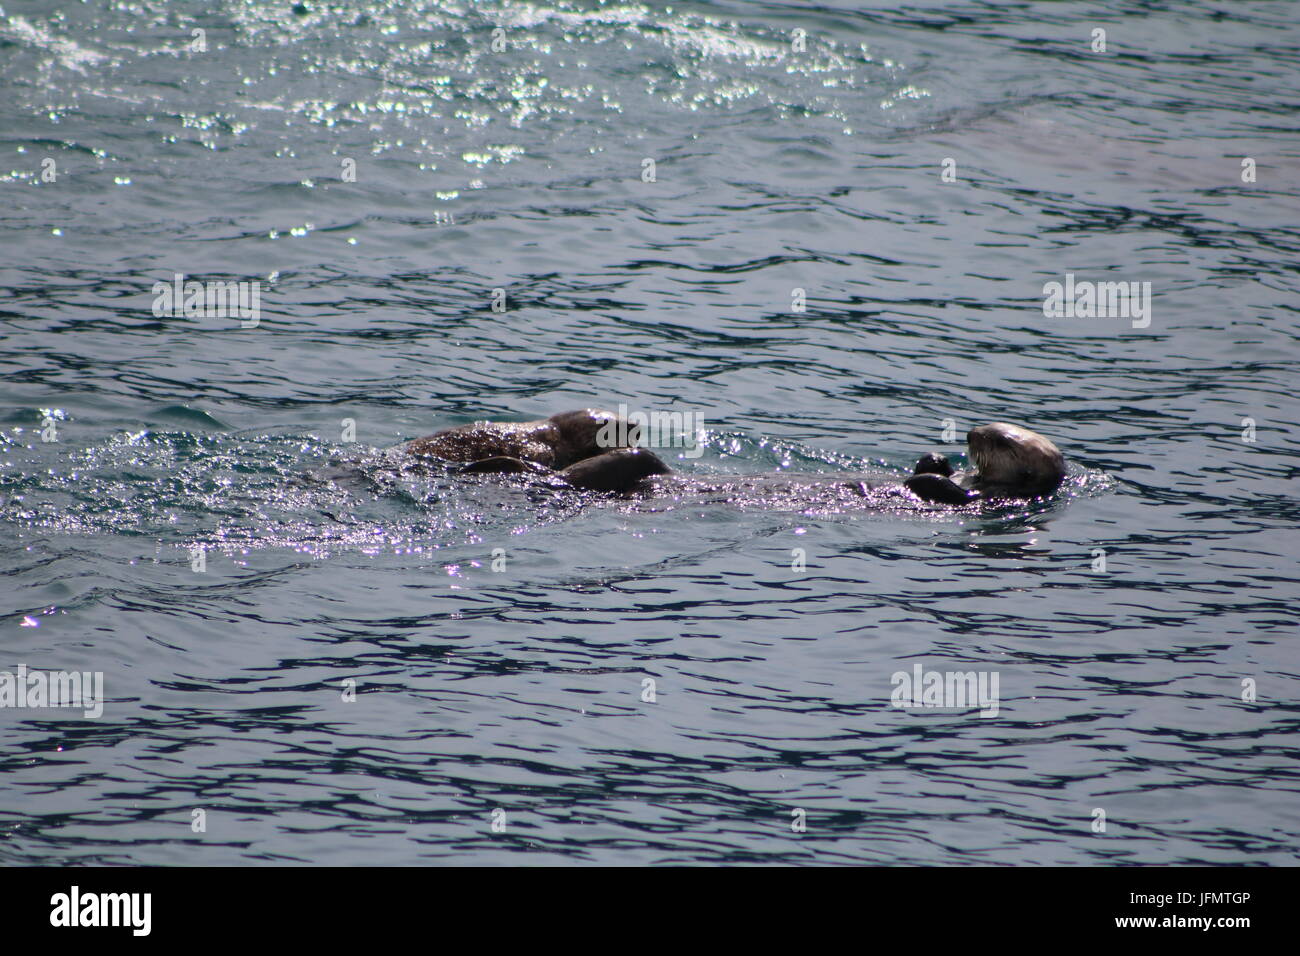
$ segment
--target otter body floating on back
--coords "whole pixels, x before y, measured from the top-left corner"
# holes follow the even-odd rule
[[[404,447],[409,454],[452,461],[477,462],[494,458],[511,458],[557,470],[617,448],[632,447],[639,436],[638,430],[610,412],[594,409],[558,413],[546,419],[519,423],[481,422],[445,429],[430,436],[409,441]],[[621,423],[629,444],[619,445],[611,441]]]
[[[671,483],[693,482],[676,474],[653,452],[635,447],[637,430],[611,412],[587,408],[525,423],[478,422],[445,430],[407,443],[405,450],[412,455],[466,463],[463,473],[530,473],[550,475],[573,487],[604,492],[651,493]],[[1028,429],[1010,423],[994,423],[972,429],[967,436],[969,457],[976,467],[974,472],[955,473],[947,459],[934,453],[924,456],[901,487],[927,502],[961,505],[984,499],[1029,499],[1052,493],[1065,476],[1064,457],[1050,440]],[[834,479],[834,486],[868,490],[866,482]],[[614,437],[625,437],[626,444],[615,444]],[[809,479],[825,484],[826,478]]]

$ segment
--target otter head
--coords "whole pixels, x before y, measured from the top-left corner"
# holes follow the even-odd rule
[[[1049,494],[1059,486],[1065,475],[1064,459],[1057,447],[1048,439],[1028,429],[1012,424],[999,422],[974,428],[968,434],[968,452],[977,469],[972,486],[985,496],[1027,498]]]
[[[647,477],[671,473],[669,467],[652,452],[641,448],[622,448],[577,462],[559,472],[560,476],[572,486],[591,490],[609,492],[628,492]]]
[[[640,437],[640,427],[609,411],[596,409],[582,409],[552,415],[548,422],[557,430],[554,466],[560,468],[615,449],[635,447]]]

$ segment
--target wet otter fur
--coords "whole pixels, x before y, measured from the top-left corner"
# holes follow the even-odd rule
[[[480,463],[505,457],[559,471],[578,462],[618,448],[634,446],[639,436],[639,429],[606,410],[588,408],[555,414],[546,419],[517,423],[481,421],[442,430],[432,435],[408,442],[404,447],[408,454],[445,460]],[[604,435],[627,435],[627,444],[601,443]],[[499,462],[499,470],[520,470]]]
[[[570,486],[594,491],[622,493],[654,493],[660,476],[671,482],[691,482],[707,489],[710,483],[679,477],[654,453],[635,446],[636,428],[621,422],[629,444],[609,448],[609,436],[618,434],[619,417],[603,410],[585,409],[524,423],[481,422],[449,429],[409,443],[405,448],[413,455],[467,462],[462,473],[527,473],[552,476]],[[1051,494],[1066,476],[1064,458],[1053,442],[1022,426],[999,422],[971,429],[967,436],[968,454],[976,470],[957,474],[945,457],[932,453],[922,458],[901,488],[927,502],[965,506],[982,499],[1028,499]],[[876,487],[862,481],[838,481],[834,486],[854,489],[864,496]],[[826,484],[825,479],[808,478],[804,485]],[[790,482],[789,493],[798,495],[799,482]]]

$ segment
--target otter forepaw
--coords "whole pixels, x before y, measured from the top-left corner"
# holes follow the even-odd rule
[[[946,457],[935,453],[929,453],[921,458],[914,468],[913,475],[935,474],[950,478],[955,471]]]
[[[931,473],[922,473],[914,475],[904,482],[904,486],[922,499],[930,502],[955,505],[966,504],[976,500],[980,497],[977,493],[967,490],[943,475]]]

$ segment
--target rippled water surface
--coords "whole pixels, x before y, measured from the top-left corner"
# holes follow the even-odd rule
[[[1300,7],[1293,3],[843,3],[69,2],[1,1],[0,75],[0,668],[102,672],[104,712],[0,708],[0,863],[546,863],[1295,864],[1300,835],[1296,545],[1300,222]],[[903,472],[924,451],[961,455],[965,429],[991,420],[1022,422],[1054,438],[1070,461],[1070,480],[1047,503],[967,512],[682,500],[637,503],[389,467],[381,449],[452,424],[617,404],[704,416],[704,454],[672,459],[687,474]],[[915,667],[998,676],[998,711],[891,708],[892,674]],[[178,273],[202,281],[261,281],[261,321],[154,313],[154,284]],[[1077,279],[1151,283],[1151,320],[1044,317],[1043,286]],[[325,485],[309,476],[345,461],[360,480]]]

